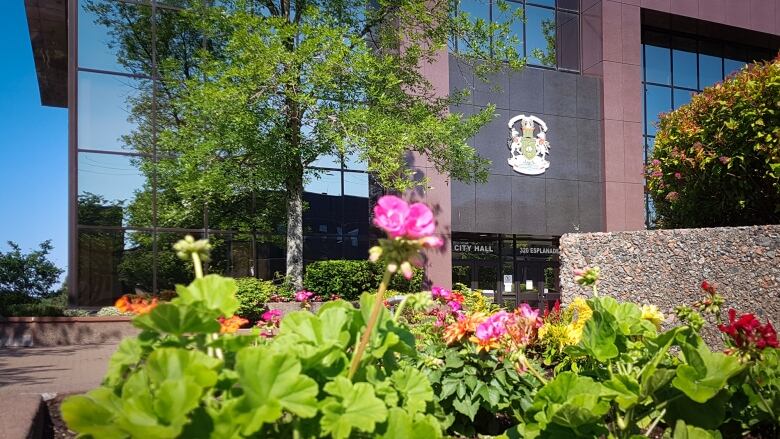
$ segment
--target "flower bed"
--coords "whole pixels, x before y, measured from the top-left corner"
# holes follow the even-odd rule
[[[63,417],[73,431],[96,437],[382,437],[393,438],[494,435],[529,438],[637,438],[651,435],[679,438],[759,437],[776,438],[780,421],[780,358],[774,327],[751,316],[729,311],[727,321],[720,320],[723,301],[711,283],[702,284],[702,300],[693,307],[680,306],[675,313],[681,325],[662,331],[663,316],[652,306],[619,301],[597,294],[598,269],[578,270],[576,281],[590,290],[592,297],[541,310],[522,305],[514,310],[501,309],[467,287],[455,292],[440,288],[408,295],[390,311],[383,300],[390,280],[396,271],[410,278],[421,249],[443,244],[433,233],[433,215],[423,204],[410,205],[395,197],[382,197],[375,211],[375,224],[389,235],[370,251],[370,259],[387,261],[383,280],[376,294],[362,294],[359,309],[341,299],[320,305],[316,312],[270,310],[263,314],[261,327],[239,334],[236,329],[246,320],[234,315],[239,306],[235,281],[215,275],[203,276],[199,261],[208,256],[209,245],[203,241],[181,241],[176,248],[181,256],[192,259],[197,278],[188,286],[177,287],[178,296],[167,303],[136,303],[133,324],[143,332],[137,337],[123,340],[111,361],[103,386],[86,394],[70,397],[61,404]],[[717,320],[728,350],[714,353],[699,335],[708,317]],[[295,307],[308,306],[312,295],[302,290]]]

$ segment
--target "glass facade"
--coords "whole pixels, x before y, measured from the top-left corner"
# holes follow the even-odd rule
[[[459,0],[458,7],[460,11],[468,14],[472,21],[482,20],[486,23],[494,22],[498,23],[512,21],[511,17],[522,17],[522,19],[513,21],[512,33],[520,37],[518,53],[526,58],[529,65],[576,72],[580,71],[580,33],[579,0],[508,0],[504,1],[492,0]],[[454,41],[454,51],[465,52],[469,50],[463,40]]]
[[[682,33],[678,33],[645,27],[642,34],[643,112],[644,116],[643,129],[645,163],[651,158],[659,115],[673,110],[689,102],[693,94],[717,83],[751,62],[758,60],[772,59],[773,55],[770,51]],[[649,229],[655,226],[655,213],[651,198],[646,194],[646,224]]]
[[[461,283],[471,288],[481,290],[488,296],[492,295],[497,303],[507,304],[512,308],[522,301],[539,305],[539,301],[553,301],[559,298],[559,250],[557,238],[533,237],[513,235],[454,233],[452,237],[452,284]]]
[[[177,95],[181,80],[198,74],[194,61],[195,51],[208,44],[180,14],[187,0],[78,0],[77,33],[78,47],[76,121],[76,195],[72,202],[76,206],[75,247],[78,298],[81,305],[108,305],[121,294],[134,292],[163,293],[191,278],[190,266],[177,259],[170,247],[183,236],[208,237],[216,247],[206,271],[238,276],[254,276],[269,279],[285,271],[284,194],[274,191],[210,198],[207,204],[183,195],[175,184],[177,157],[163,150],[159,135],[183,122],[172,102]],[[308,208],[304,214],[304,261],[328,258],[366,258],[369,238],[369,176],[359,156],[320,157],[307,172],[304,200]]]

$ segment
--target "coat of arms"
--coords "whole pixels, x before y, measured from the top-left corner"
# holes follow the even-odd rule
[[[508,125],[511,134],[508,144],[512,156],[507,161],[516,172],[529,175],[536,175],[544,173],[551,163],[545,159],[549,152],[550,145],[546,138],[547,127],[544,121],[535,116],[518,115],[509,120]],[[519,121],[522,133],[518,132],[515,126]],[[536,134],[537,130],[536,125],[540,126]]]

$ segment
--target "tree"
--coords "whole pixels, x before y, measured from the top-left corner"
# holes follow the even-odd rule
[[[777,107],[780,100],[780,59],[752,65],[697,95],[687,104],[661,117],[652,157],[647,169],[647,186],[655,205],[658,226],[665,228],[686,227],[740,226],[780,223],[780,112]]]
[[[22,252],[20,246],[12,241],[8,241],[10,251],[4,253],[0,250],[0,293],[11,293],[22,294],[35,298],[50,296],[53,292],[52,288],[58,283],[60,275],[65,272],[47,258],[53,247],[49,239],[39,245],[39,249],[26,254]]]
[[[523,63],[516,49],[519,39],[509,30],[519,15],[509,14],[504,22],[487,23],[457,12],[456,1],[404,0],[332,0],[260,1],[238,0],[220,2],[217,7],[194,6],[187,15],[207,42],[192,60],[198,74],[163,82],[182,84],[170,100],[180,124],[161,133],[159,145],[164,154],[176,159],[159,162],[159,173],[175,185],[178,194],[205,202],[239,198],[244,194],[282,191],[286,194],[287,252],[287,274],[296,289],[302,286],[302,198],[305,181],[318,176],[307,167],[323,154],[355,154],[368,163],[368,169],[383,187],[401,192],[417,185],[407,163],[410,152],[424,156],[438,171],[463,181],[485,181],[488,163],[465,142],[493,117],[493,107],[467,118],[446,110],[464,95],[438,96],[420,68],[435,61],[450,41],[461,41],[461,58],[473,64],[478,77],[508,66],[518,69]],[[169,72],[182,72],[180,61],[174,57],[163,62]],[[506,2],[498,2],[500,10],[507,11]]]

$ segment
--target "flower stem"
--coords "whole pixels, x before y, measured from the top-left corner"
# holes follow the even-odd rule
[[[384,294],[393,274],[392,272],[386,269],[379,287],[371,313],[364,332],[356,349],[350,365],[348,376],[349,380],[353,377],[357,370],[379,316],[381,310],[384,305]]]
[[[400,317],[405,309],[407,303],[410,296],[408,295],[404,297],[404,298],[400,303],[396,309],[393,319],[393,320],[397,322]]]
[[[203,276],[203,272],[202,263],[199,255],[197,252],[191,252],[194,267],[195,273],[196,278],[202,278]]]
[[[528,371],[530,371],[532,375],[538,379],[542,385],[546,385],[548,382],[535,368],[531,363],[527,361],[527,360],[524,355],[522,360],[526,367]]]

